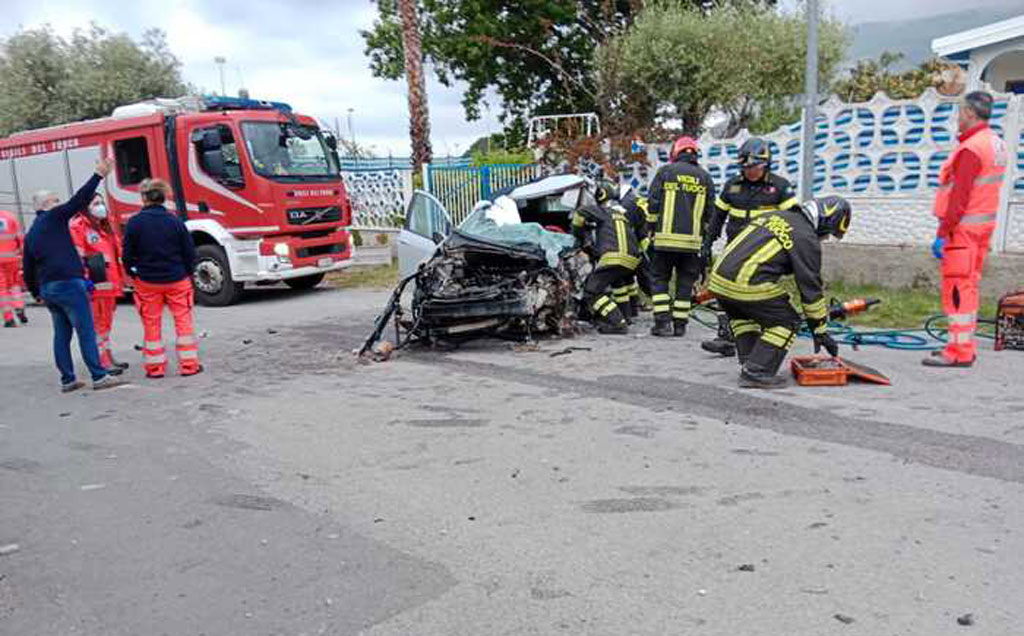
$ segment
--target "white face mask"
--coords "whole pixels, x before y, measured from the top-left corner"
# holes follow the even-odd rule
[[[108,211],[105,204],[98,204],[91,208],[90,211],[91,215],[98,219],[105,219],[108,215]]]

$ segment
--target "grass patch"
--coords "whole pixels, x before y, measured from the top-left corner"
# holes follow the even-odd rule
[[[376,289],[391,289],[398,283],[398,266],[396,261],[388,265],[356,266],[328,274],[327,283],[333,287],[343,289],[369,288]]]
[[[882,303],[861,314],[846,321],[850,326],[872,328],[920,328],[930,316],[943,313],[938,289],[931,290],[908,288],[888,288],[877,285],[856,285],[838,281],[827,283],[825,291],[826,298],[835,297],[842,301],[858,298],[868,297],[881,299]],[[995,302],[982,302],[981,317],[993,317],[996,310]]]

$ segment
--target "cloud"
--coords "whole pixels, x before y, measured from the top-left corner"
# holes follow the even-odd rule
[[[343,133],[348,134],[348,109],[352,109],[353,128],[358,142],[373,146],[379,154],[407,155],[409,151],[406,90],[403,82],[391,82],[371,76],[359,31],[370,27],[377,9],[369,0],[316,1],[226,0],[215,3],[185,0],[173,5],[155,0],[138,0],[131,2],[90,3],[55,0],[4,0],[6,17],[0,38],[22,27],[31,28],[48,23],[65,36],[75,28],[87,28],[91,20],[112,31],[123,31],[137,37],[146,29],[155,26],[165,30],[171,50],[181,59],[184,79],[206,92],[220,91],[220,71],[213,58],[224,56],[224,85],[230,95],[244,85],[254,97],[290,102],[296,110],[329,122],[339,119]],[[433,143],[436,155],[462,152],[478,137],[501,129],[495,116],[467,123],[460,103],[461,89],[444,87],[431,80],[428,85]]]

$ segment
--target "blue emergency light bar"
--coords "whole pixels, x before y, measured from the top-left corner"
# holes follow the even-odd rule
[[[276,110],[287,113],[292,112],[292,108],[288,103],[270,101],[258,100],[247,98],[220,96],[203,96],[204,109],[208,111],[223,110]]]

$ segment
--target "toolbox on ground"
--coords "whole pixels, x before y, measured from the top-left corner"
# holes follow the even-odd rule
[[[845,358],[824,356],[796,356],[791,359],[791,370],[798,385],[805,386],[845,386],[851,378],[871,383],[885,385],[891,385],[890,379],[876,369],[855,363]]]

